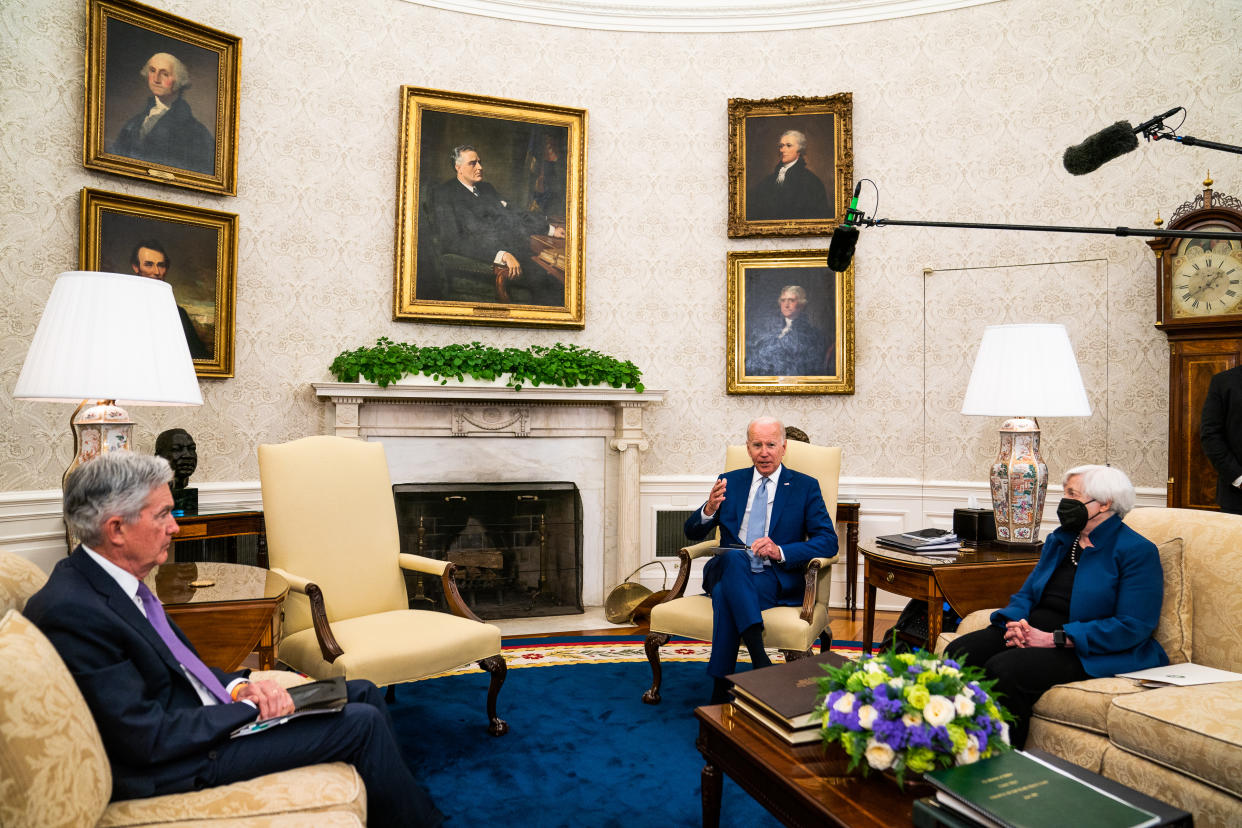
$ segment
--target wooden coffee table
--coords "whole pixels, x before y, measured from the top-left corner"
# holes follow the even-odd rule
[[[821,744],[790,746],[729,704],[698,707],[694,712],[701,725],[696,745],[706,762],[701,775],[703,828],[715,828],[719,825],[723,782],[725,773],[785,825],[793,826],[822,825],[855,828],[885,828],[912,824],[912,810],[915,799],[935,793],[926,783],[908,784],[901,790],[894,780],[873,772],[868,778],[847,771],[848,758],[842,750],[827,753]]]
[[[273,630],[275,615],[289,588],[284,578],[268,570],[244,565],[214,562],[167,563],[156,568],[146,580],[164,606],[166,613],[188,637],[206,664],[228,671],[236,670],[252,652],[258,652],[260,669],[272,669],[275,659]]]

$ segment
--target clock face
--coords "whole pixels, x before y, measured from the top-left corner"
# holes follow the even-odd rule
[[[1181,318],[1228,315],[1242,315],[1242,242],[1232,240],[1191,238],[1179,241],[1172,259],[1172,273],[1171,294],[1174,317]],[[1198,229],[1213,231],[1232,231],[1232,227],[1206,226]]]

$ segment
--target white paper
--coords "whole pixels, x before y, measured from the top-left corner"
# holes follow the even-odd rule
[[[1119,674],[1118,677],[1135,679],[1145,683],[1149,682],[1162,685],[1190,686],[1204,684],[1238,681],[1242,681],[1242,674],[1187,662],[1143,670]]]

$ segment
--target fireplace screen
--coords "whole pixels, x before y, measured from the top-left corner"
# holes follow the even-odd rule
[[[577,488],[572,482],[501,484],[398,484],[393,487],[403,551],[456,563],[456,582],[463,599],[482,620],[582,613],[582,507]],[[438,580],[407,574],[412,609],[446,609]]]

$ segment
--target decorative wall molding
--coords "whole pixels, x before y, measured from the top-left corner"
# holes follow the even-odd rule
[[[981,5],[1003,0],[802,0],[610,0],[603,2],[596,0],[406,0],[418,5],[504,20],[596,30],[683,33],[780,31],[828,27],[893,19]]]

